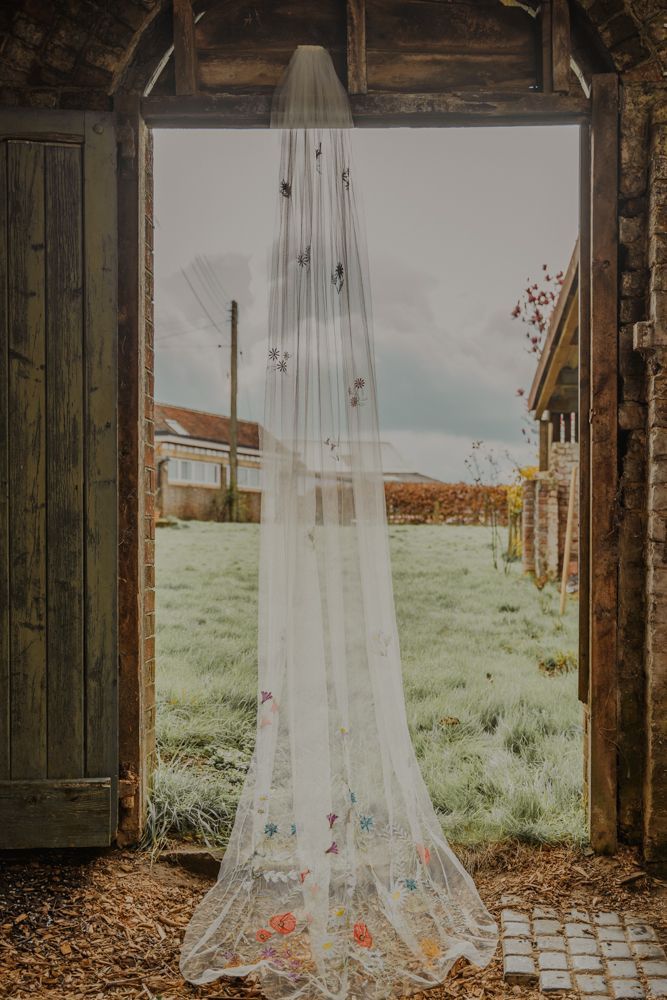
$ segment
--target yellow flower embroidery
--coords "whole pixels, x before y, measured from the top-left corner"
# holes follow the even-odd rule
[[[438,943],[434,939],[428,938],[420,940],[420,946],[424,955],[430,959],[438,958],[441,954],[441,949]]]
[[[346,912],[344,907],[340,907],[335,911],[335,915],[338,917],[342,917],[345,913]]]

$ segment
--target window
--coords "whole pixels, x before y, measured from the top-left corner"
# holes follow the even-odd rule
[[[237,475],[237,482],[239,487],[260,488],[260,471],[259,467],[252,467],[238,466]]]
[[[221,468],[218,463],[206,462],[202,461],[170,458],[169,463],[169,483],[200,485],[215,487],[219,487],[221,479]]]
[[[174,419],[165,418],[165,422],[172,431],[179,435],[189,436],[189,432],[178,421]]]

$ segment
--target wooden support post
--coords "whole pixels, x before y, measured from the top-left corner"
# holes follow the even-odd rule
[[[568,0],[552,0],[552,24],[551,28],[552,42],[552,86],[554,91],[560,93],[568,93],[570,88],[570,58],[571,52],[570,29],[570,16]]]
[[[195,44],[194,17],[192,6],[192,0],[173,0],[173,32],[175,79],[175,91],[177,96],[192,95],[197,92],[197,58]]]
[[[565,613],[567,598],[567,583],[569,575],[569,565],[571,556],[574,516],[574,503],[577,479],[577,464],[572,467],[568,501],[568,506],[561,578],[560,605],[559,613],[561,617]]]
[[[347,77],[348,93],[353,94],[367,94],[367,88],[365,1],[365,0],[347,0]]]
[[[561,439],[561,413],[551,413],[552,435],[552,443],[560,443]]]
[[[617,389],[618,375],[618,159],[619,153],[618,120],[619,116],[618,81],[615,74],[594,75],[592,87],[591,206],[591,349],[590,368],[591,416],[590,465],[591,505],[590,530],[591,573],[590,580],[590,672],[589,695],[590,725],[589,765],[589,822],[591,843],[595,851],[613,853],[617,845],[617,615],[618,577],[617,527],[616,523],[618,464],[617,433],[618,409]]]
[[[545,471],[548,469],[549,457],[549,435],[550,423],[547,415],[543,415],[539,423],[539,471]]]
[[[118,510],[119,526],[118,568],[119,578],[119,757],[123,774],[138,777],[138,787],[132,809],[123,818],[118,842],[124,844],[139,841],[143,827],[145,803],[150,775],[147,763],[150,751],[144,727],[147,688],[144,670],[145,548],[146,521],[153,522],[145,507],[145,460],[143,435],[146,424],[144,382],[146,366],[146,275],[143,249],[148,181],[145,168],[148,134],[140,113],[138,96],[119,94],[114,101],[119,134],[125,138],[119,149],[118,166],[119,302],[118,343],[118,442],[120,466]]]
[[[543,0],[541,7],[542,51],[542,92],[546,94],[552,93],[554,88],[553,86],[552,53],[553,46],[552,39],[552,4],[551,0]]]
[[[579,646],[578,693],[580,701],[587,705],[589,684],[590,556],[590,430],[589,422],[590,402],[590,305],[591,195],[591,141],[590,126],[584,124],[580,129],[579,275],[578,280],[579,310],[579,417],[578,433],[580,474],[579,479],[579,528],[578,551],[579,577]]]

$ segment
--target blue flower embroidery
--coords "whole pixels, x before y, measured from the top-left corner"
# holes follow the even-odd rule
[[[407,890],[411,891],[415,891],[417,888],[417,881],[411,878],[409,878],[404,880],[404,883]]]
[[[265,835],[271,838],[278,832],[278,826],[274,823],[266,823],[264,830]]]
[[[296,835],[297,829],[296,825],[297,824],[293,823],[291,825],[291,833],[292,835]]]
[[[360,819],[360,823],[361,829],[368,832],[372,829],[374,820],[372,816],[362,816]]]
[[[356,793],[354,791],[350,790],[349,795],[350,793],[350,802],[354,805],[357,801]]]

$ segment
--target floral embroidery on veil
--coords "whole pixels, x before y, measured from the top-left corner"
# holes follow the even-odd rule
[[[190,982],[202,984],[224,976],[255,976],[266,998],[343,1000],[397,998],[441,983],[458,956],[484,966],[496,950],[497,930],[472,881],[448,846],[419,769],[407,726],[391,579],[380,450],[368,276],[351,159],[349,102],[324,49],[299,47],[274,98],[273,125],[282,129],[278,200],[280,223],[273,256],[264,426],[258,653],[259,667],[256,744],[218,880],[196,909],[183,942],[181,970]]]

